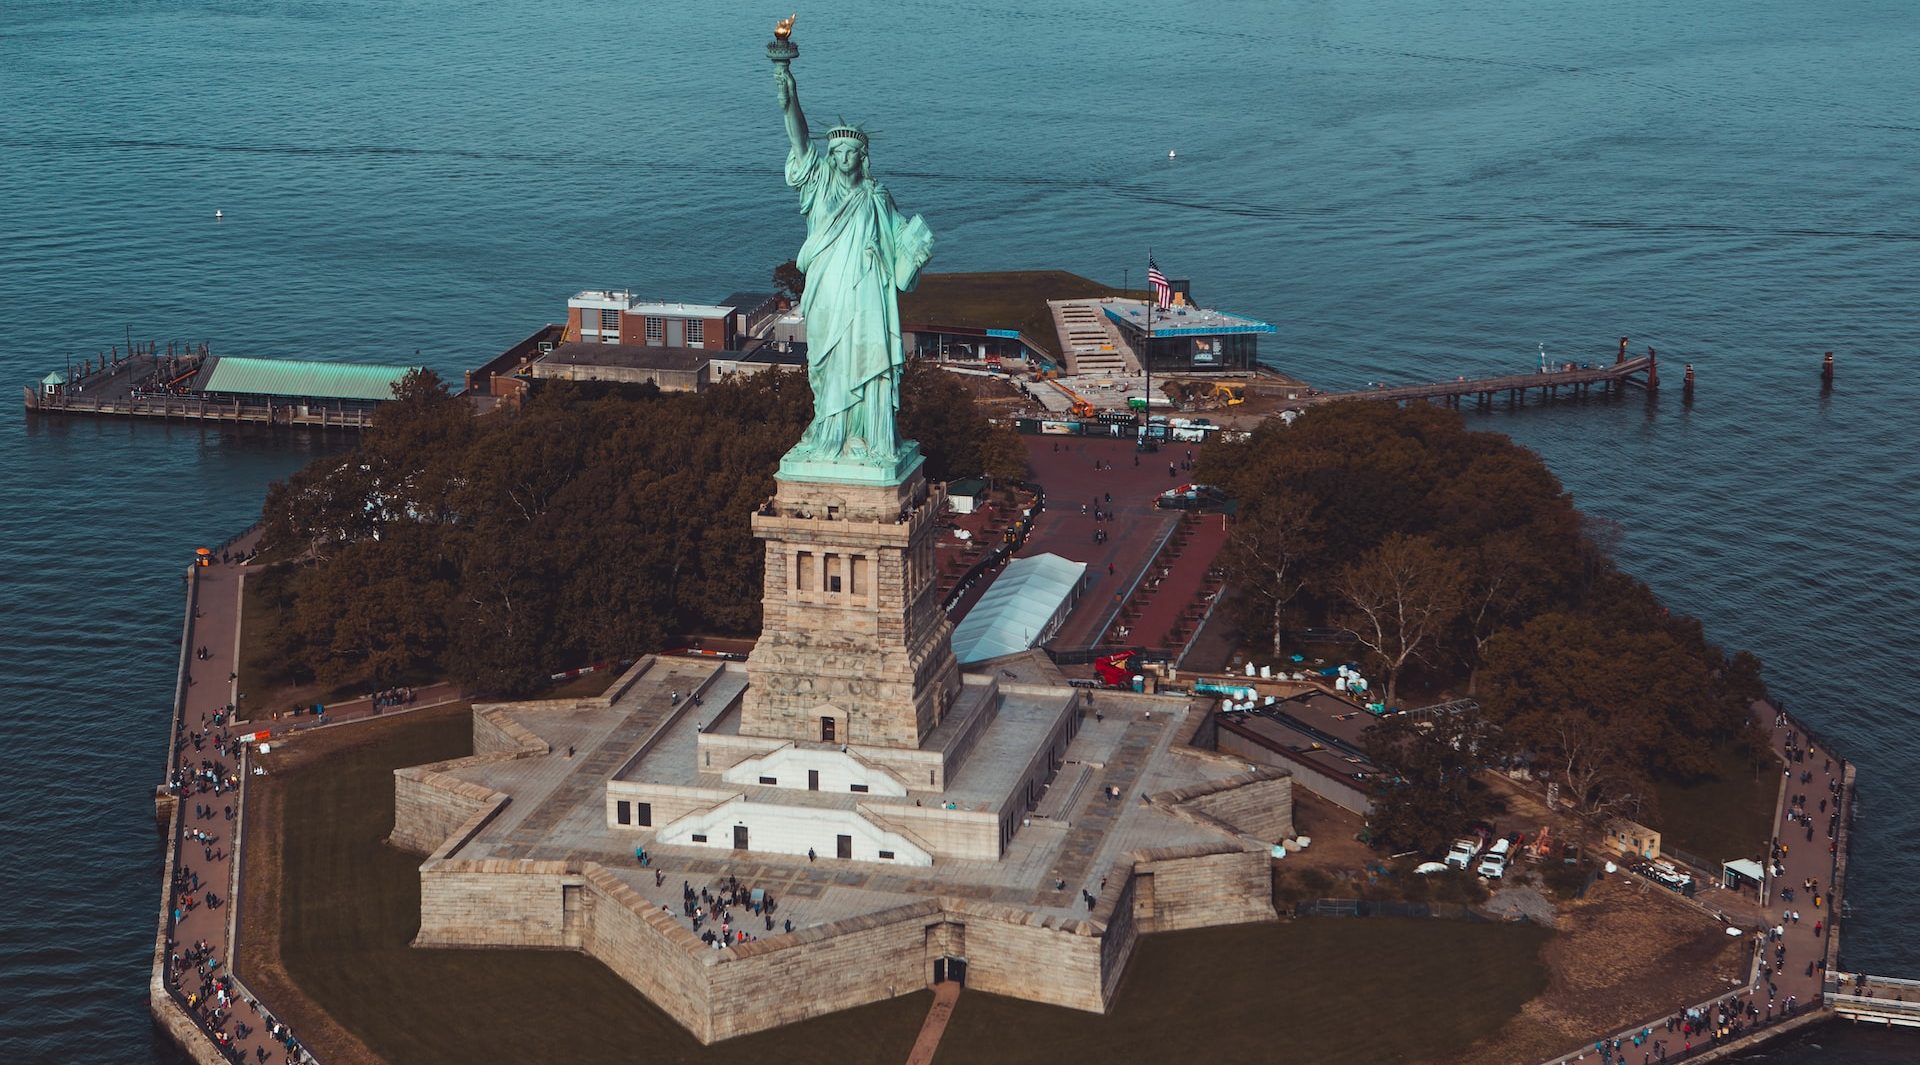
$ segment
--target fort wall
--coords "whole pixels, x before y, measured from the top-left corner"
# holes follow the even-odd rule
[[[704,1042],[709,1043],[912,992],[930,984],[934,960],[944,956],[966,957],[968,983],[977,989],[1090,1012],[1105,1011],[1142,932],[1274,918],[1264,883],[1266,861],[1257,851],[1141,854],[1136,875],[1118,875],[1086,920],[1039,913],[1020,906],[957,898],[932,899],[716,950],[698,940],[682,920],[654,905],[597,862],[430,859],[421,869],[421,926],[414,945],[422,947],[578,949],[599,959]],[[1154,890],[1143,920],[1136,885],[1151,882]]]

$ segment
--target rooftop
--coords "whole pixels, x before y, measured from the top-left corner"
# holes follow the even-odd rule
[[[779,893],[797,927],[807,927],[932,896],[959,896],[1021,905],[1063,918],[1085,916],[1077,892],[1134,849],[1224,843],[1221,831],[1140,796],[1205,785],[1244,775],[1244,764],[1181,745],[1200,710],[1177,698],[1100,693],[1101,717],[1085,716],[1045,797],[999,861],[940,860],[932,869],[755,852],[743,862],[727,852],[653,844],[650,834],[607,826],[604,785],[609,777],[716,786],[720,777],[698,771],[695,755],[697,730],[711,711],[738,698],[745,672],[705,659],[661,658],[608,708],[501,708],[517,725],[550,744],[549,753],[512,760],[449,765],[453,775],[512,796],[498,816],[448,856],[464,858],[513,857],[599,861],[657,904],[678,906],[681,881],[737,869],[745,879]],[[1072,691],[1009,685],[997,716],[943,797],[965,806],[1002,795],[1052,726]],[[868,800],[852,795],[727,785],[758,801],[850,807]],[[662,888],[633,864],[635,843],[645,843],[667,876]],[[669,693],[702,690],[708,711],[673,713]],[[1107,783],[1119,786],[1125,801],[1111,802],[1104,794]],[[731,709],[707,727],[725,732]],[[990,690],[982,683],[968,683],[971,695]]]
[[[1203,336],[1250,333],[1275,333],[1275,327],[1266,322],[1217,310],[1187,306],[1176,306],[1166,312],[1155,310],[1152,316],[1153,336]],[[1142,300],[1112,299],[1103,301],[1102,307],[1109,319],[1136,333],[1144,333],[1147,327],[1147,302]]]
[[[710,319],[730,316],[736,310],[735,306],[710,305],[668,302],[647,302],[635,301],[627,307],[628,313],[651,316]]]
[[[696,370],[716,356],[714,351],[697,348],[603,344],[576,341],[562,344],[543,357],[541,361],[563,365],[614,366],[642,369],[681,370],[685,371]]]
[[[1074,598],[1087,569],[1087,563],[1072,561],[1050,552],[1015,559],[995,578],[983,596],[963,618],[953,633],[952,644],[957,660],[964,665],[1026,650],[1043,637],[1063,606]]]
[[[203,392],[369,401],[392,400],[397,385],[415,367],[354,364],[313,361],[216,356],[209,358],[196,378],[194,389]]]
[[[751,311],[777,299],[777,295],[770,292],[734,292],[723,298],[719,305],[741,310]]]

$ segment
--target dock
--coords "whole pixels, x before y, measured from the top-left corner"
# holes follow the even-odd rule
[[[1920,981],[1834,972],[1829,974],[1826,1002],[1841,1016],[1849,1020],[1893,1026],[1920,1028]]]
[[[358,430],[371,426],[376,407],[393,397],[393,389],[412,367],[217,356],[202,348],[177,353],[145,348],[132,354],[83,362],[79,369],[50,373],[37,384],[23,388],[23,405],[30,414],[99,416],[252,425]]]
[[[1316,394],[1305,397],[1305,403],[1316,405],[1349,400],[1367,400],[1392,402],[1437,401],[1456,408],[1469,396],[1481,407],[1492,407],[1497,396],[1505,392],[1510,406],[1523,405],[1528,392],[1537,390],[1541,397],[1550,401],[1560,398],[1563,389],[1569,398],[1586,398],[1596,386],[1609,396],[1632,381],[1651,391],[1658,388],[1657,354],[1651,353],[1602,366],[1579,366],[1568,364],[1559,369],[1475,379],[1460,378],[1454,381]]]

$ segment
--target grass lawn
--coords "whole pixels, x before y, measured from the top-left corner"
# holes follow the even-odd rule
[[[568,952],[415,950],[407,945],[417,928],[419,859],[383,844],[392,820],[391,769],[468,753],[471,727],[464,712],[426,711],[353,728],[316,732],[276,752],[273,775],[250,782],[244,976],[312,1040],[330,1065],[384,1060],[394,1065],[465,1065],[474,1061],[663,1062],[897,1063],[904,1060],[930,1003],[925,992],[705,1048],[597,961]],[[1454,1050],[1498,1028],[1547,983],[1539,953],[1551,934],[1534,926],[1425,921],[1325,919],[1144,937],[1110,1016],[1100,1016],[975,993],[963,995],[938,1060],[944,1065],[1029,1061],[1270,1061],[1409,1061]]]
[[[1097,298],[1127,294],[1118,289],[1062,270],[922,274],[914,291],[900,295],[901,321],[935,326],[1009,329],[1019,331],[1056,360],[1060,357],[1058,335],[1047,300]],[[1131,293],[1134,298],[1145,298],[1144,290]]]
[[[962,995],[936,1058],[937,1065],[1091,1062],[1206,1062],[1369,1063],[1375,1065],[1447,1058],[1499,1028],[1548,983],[1539,953],[1553,933],[1533,924],[1480,924],[1445,920],[1325,918],[1144,936],[1109,1015],[1096,1015],[970,992]]]
[[[1781,764],[1769,753],[1758,767],[1729,746],[1715,750],[1716,777],[1705,782],[1684,786],[1657,784],[1659,816],[1652,826],[1661,830],[1664,847],[1682,850],[1713,863],[1737,857],[1760,858],[1772,836],[1772,824],[1781,778]]]

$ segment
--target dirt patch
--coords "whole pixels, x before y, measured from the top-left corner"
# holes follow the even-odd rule
[[[1583,899],[1560,904],[1556,935],[1541,953],[1549,974],[1548,986],[1499,1031],[1444,1061],[1503,1065],[1541,1060],[1592,1042],[1600,1036],[1674,1011],[1728,990],[1744,977],[1748,951],[1744,940],[1727,938],[1720,926],[1694,910],[1630,877],[1613,875],[1597,882]]]
[[[1297,786],[1293,790],[1293,815],[1296,835],[1310,836],[1311,844],[1306,850],[1289,855],[1282,863],[1289,868],[1346,869],[1361,870],[1369,863],[1379,861],[1381,856],[1356,838],[1365,824],[1360,816]]]

